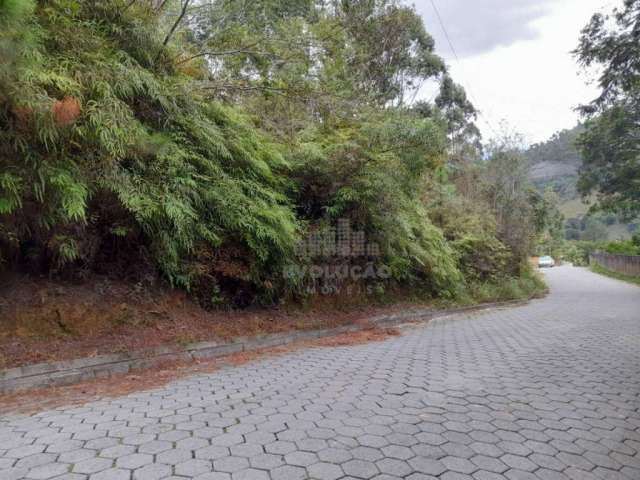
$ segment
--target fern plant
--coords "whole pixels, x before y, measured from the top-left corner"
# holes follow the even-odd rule
[[[151,253],[154,264],[173,283],[207,297],[226,281],[241,281],[269,295],[275,284],[284,289],[279,268],[288,261],[300,228],[285,192],[287,164],[278,150],[233,108],[208,101],[193,91],[191,77],[153,65],[140,46],[156,52],[162,49],[157,16],[142,4],[126,10],[122,1],[91,2],[55,0],[35,5],[28,2],[3,4],[0,18],[6,29],[0,45],[8,50],[8,41],[20,54],[1,69],[12,74],[0,77],[2,96],[0,151],[0,213],[3,256],[19,263],[28,261],[19,245],[30,245],[39,266],[43,257],[56,269],[80,263],[91,266],[105,245],[130,235],[140,235],[132,244]],[[117,203],[106,213],[97,203],[104,198],[115,198]]]

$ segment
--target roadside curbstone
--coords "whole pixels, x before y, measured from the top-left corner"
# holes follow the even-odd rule
[[[165,362],[204,360],[219,358],[233,354],[283,346],[304,340],[314,340],[362,330],[368,328],[357,325],[347,325],[335,328],[261,335],[253,337],[239,337],[228,343],[213,341],[199,342],[188,345],[184,348],[163,346],[149,350],[126,353],[109,354],[77,359],[29,365],[7,369],[0,371],[0,394],[4,394],[37,388],[68,385],[98,378],[104,378],[119,374],[124,374],[134,370],[153,367]],[[496,308],[523,305],[528,302],[519,300],[443,310],[429,309],[416,310],[398,314],[377,316],[369,319],[370,324],[382,327],[390,327],[429,321],[446,321],[456,314],[474,311],[481,311]]]

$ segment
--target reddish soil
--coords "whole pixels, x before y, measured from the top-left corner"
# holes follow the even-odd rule
[[[0,369],[42,362],[86,357],[109,353],[137,351],[164,345],[182,346],[191,342],[226,339],[241,336],[333,327],[350,324],[366,324],[368,317],[423,305],[412,303],[396,304],[392,306],[372,306],[369,298],[324,297],[316,300],[314,305],[303,307],[286,305],[268,309],[253,309],[237,311],[206,311],[195,304],[182,292],[158,286],[117,282],[101,277],[94,277],[80,284],[68,283],[12,274],[0,278]]]
[[[225,365],[241,365],[267,355],[280,355],[303,348],[346,346],[381,341],[393,336],[399,335],[399,330],[392,328],[381,329],[370,328],[365,330],[312,341],[299,342],[286,346],[234,354],[215,360],[199,362],[170,362],[153,368],[91,381],[69,386],[30,390],[27,396],[22,392],[6,395],[0,395],[0,412],[30,413],[63,405],[79,405],[90,401],[127,395],[134,392],[161,387],[171,381],[190,374],[214,371]]]
[[[323,338],[311,343],[314,345],[328,347],[347,346],[382,341],[392,336],[396,336],[400,335],[400,331],[395,328],[387,328],[383,329],[375,328],[371,328],[365,330]]]

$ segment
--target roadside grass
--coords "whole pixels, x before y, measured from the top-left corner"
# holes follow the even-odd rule
[[[601,266],[596,264],[593,264],[589,267],[592,272],[630,283],[640,286],[640,277],[631,276],[612,271]]]
[[[443,307],[468,306],[488,303],[517,300],[528,300],[534,298],[539,298],[543,296],[548,292],[548,288],[542,276],[538,271],[532,268],[527,268],[520,277],[509,277],[493,281],[469,283],[457,298],[448,302],[446,305],[439,305]]]
[[[469,288],[473,299],[476,303],[481,303],[512,300],[526,300],[532,298],[538,297],[545,294],[547,290],[547,286],[541,276],[535,270],[531,269],[518,278],[509,278],[493,283],[472,284]]]

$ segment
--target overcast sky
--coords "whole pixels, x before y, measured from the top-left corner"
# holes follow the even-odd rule
[[[427,29],[435,38],[437,52],[446,59],[455,81],[464,85],[482,115],[478,123],[486,140],[493,137],[505,121],[511,130],[521,132],[530,143],[545,140],[558,130],[574,126],[579,119],[573,108],[594,98],[598,89],[585,83],[590,78],[581,73],[570,52],[577,46],[580,31],[596,11],[609,10],[620,1],[608,0],[434,0],[459,59],[456,61],[435,15],[431,0],[415,0],[416,9],[423,16]],[[426,86],[419,96],[429,99],[432,95],[432,90]]]

